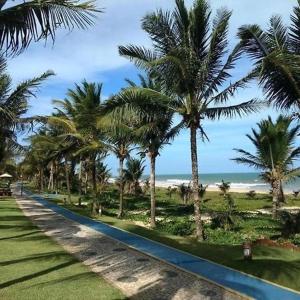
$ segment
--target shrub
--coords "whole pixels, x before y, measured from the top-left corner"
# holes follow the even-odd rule
[[[281,213],[282,227],[282,235],[285,237],[289,237],[294,235],[300,233],[300,212],[295,215],[292,214],[287,212],[283,212]]]
[[[256,196],[256,192],[254,190],[250,190],[247,194],[246,192],[247,197],[251,199],[254,199]]]
[[[169,220],[166,219],[158,222],[158,228],[159,228],[164,231],[173,235],[187,236],[193,234],[194,230],[194,222],[189,219],[188,217],[183,217],[185,218],[176,218]]]

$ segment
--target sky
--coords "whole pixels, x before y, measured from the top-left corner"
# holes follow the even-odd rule
[[[124,45],[133,44],[151,47],[151,43],[146,34],[141,28],[141,18],[146,14],[159,8],[170,9],[174,7],[174,0],[98,0],[97,5],[105,12],[99,16],[94,26],[85,31],[75,29],[71,32],[59,31],[54,46],[50,41],[46,44],[42,42],[33,44],[22,54],[8,60],[8,70],[15,82],[19,82],[39,75],[49,69],[54,71],[56,75],[45,82],[39,91],[36,99],[32,99],[29,113],[33,115],[47,115],[53,111],[52,100],[64,98],[68,88],[73,88],[75,82],[78,83],[85,79],[89,81],[103,83],[103,100],[117,92],[126,85],[124,78],[137,79],[138,71],[132,63],[118,54],[118,45]],[[204,143],[199,140],[198,145],[199,167],[200,173],[243,172],[255,171],[229,160],[235,156],[233,148],[243,148],[251,151],[255,150],[245,136],[261,119],[270,115],[275,118],[279,112],[265,108],[260,113],[248,116],[241,119],[222,120],[215,122],[204,122],[204,127],[210,141]],[[269,17],[275,14],[280,14],[288,25],[289,17],[297,0],[210,0],[213,15],[219,7],[226,7],[233,12],[230,23],[229,40],[231,48],[237,42],[236,35],[237,29],[244,24],[258,24],[266,29]],[[185,130],[169,145],[162,150],[157,162],[157,174],[191,174],[189,138],[189,132]],[[263,94],[254,82],[250,87],[239,92],[235,98],[231,100],[230,104],[235,104],[255,98],[263,99]],[[248,60],[242,58],[233,73],[235,80],[247,73],[251,67]],[[108,156],[107,161],[113,175],[117,173],[118,163],[114,156]],[[186,0],[186,5],[191,6],[193,0]],[[147,161],[145,173],[149,173],[149,167]]]

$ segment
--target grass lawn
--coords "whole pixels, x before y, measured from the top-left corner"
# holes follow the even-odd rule
[[[219,235],[213,239],[200,243],[190,236],[184,236],[174,235],[164,231],[159,226],[155,231],[138,225],[128,218],[124,220],[120,220],[115,217],[114,213],[117,209],[117,200],[114,201],[106,211],[106,215],[97,218],[103,222],[176,248],[247,273],[254,275],[290,288],[300,291],[300,252],[278,248],[258,246],[254,247],[254,259],[250,262],[244,261],[242,255],[242,248],[231,238],[235,234],[241,234],[240,231],[249,231],[254,230],[265,234],[269,232],[272,234],[278,232],[278,224],[267,216],[254,216],[248,219],[243,216],[243,227],[236,230],[238,233],[219,230],[212,230],[207,226],[206,231],[210,234]],[[179,218],[183,215],[189,214],[192,207],[184,208],[179,205],[180,201],[177,196],[170,200],[165,196],[165,192],[161,188],[158,192],[158,209],[160,217],[165,214],[170,216]],[[243,194],[234,195],[239,212],[249,209],[254,209],[266,207],[271,204],[268,195],[258,195],[257,199],[251,200],[247,199]],[[149,199],[142,197],[138,200],[127,196],[127,205],[129,213],[138,212],[149,208]],[[214,210],[224,210],[224,200],[219,196],[217,192],[207,193],[206,199],[212,199],[206,201],[206,206],[205,211]],[[90,209],[87,207],[79,207],[69,203],[66,207],[73,211],[86,216],[90,217]],[[289,196],[288,201],[288,205],[299,205],[300,201]],[[59,196],[51,199],[60,205],[63,205],[62,200],[63,196]],[[140,214],[136,214],[137,218],[145,219],[145,215]],[[73,202],[77,202],[77,198],[75,195]]]
[[[121,292],[93,273],[85,266],[72,256],[64,251],[60,246],[45,235],[25,217],[13,198],[0,199],[0,265],[1,269],[0,274],[0,299],[7,300],[14,300],[19,299],[26,300],[55,299],[60,300],[73,299],[125,299]]]

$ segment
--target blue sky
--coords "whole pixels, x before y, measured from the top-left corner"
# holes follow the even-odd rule
[[[19,56],[9,61],[9,71],[16,82],[36,76],[49,69],[55,72],[56,76],[48,80],[39,91],[37,99],[31,101],[30,114],[45,115],[51,113],[52,109],[51,99],[63,99],[67,89],[73,87],[74,82],[79,82],[84,79],[104,83],[103,98],[117,92],[125,85],[124,78],[136,79],[137,70],[130,62],[118,55],[118,45],[136,44],[147,46],[151,45],[150,41],[140,27],[140,20],[147,13],[159,8],[171,9],[174,5],[174,0],[100,0],[97,5],[104,8],[104,14],[100,15],[94,27],[87,31],[75,30],[69,34],[62,30],[58,33],[55,45],[40,43],[31,45],[29,49]],[[218,122],[205,122],[204,126],[211,142],[202,143],[198,141],[200,173],[237,172],[246,172],[252,169],[236,164],[229,159],[235,156],[232,149],[242,147],[249,150],[253,150],[245,135],[259,121],[270,114],[275,117],[278,113],[270,109],[264,109],[261,113],[246,117],[241,120],[222,120]],[[230,46],[234,45],[236,41],[235,35],[238,27],[244,24],[256,23],[265,28],[271,15],[280,14],[288,25],[291,10],[296,4],[297,0],[262,0],[210,0],[211,5],[214,13],[216,8],[225,6],[233,11],[230,26]],[[172,144],[163,149],[157,163],[157,174],[177,174],[190,173],[189,135],[187,131],[183,131]],[[242,91],[231,101],[232,104],[256,98],[264,98],[256,84],[252,84],[249,88]],[[250,66],[247,60],[241,60],[234,72],[234,77],[238,78],[249,70]],[[109,157],[107,161],[114,175],[117,171],[118,165],[115,157]],[[191,5],[192,0],[186,0],[187,5]],[[147,164],[146,173],[150,172]]]

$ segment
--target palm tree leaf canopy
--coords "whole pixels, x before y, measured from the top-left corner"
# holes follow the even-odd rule
[[[97,13],[101,11],[96,8],[94,1],[79,2],[72,0],[40,0],[26,1],[16,5],[12,5],[7,0],[1,2],[0,19],[0,48],[4,53],[18,54],[28,47],[32,41],[51,38],[54,42],[56,34],[57,28],[64,28],[71,31],[74,27],[84,29],[93,24]]]

